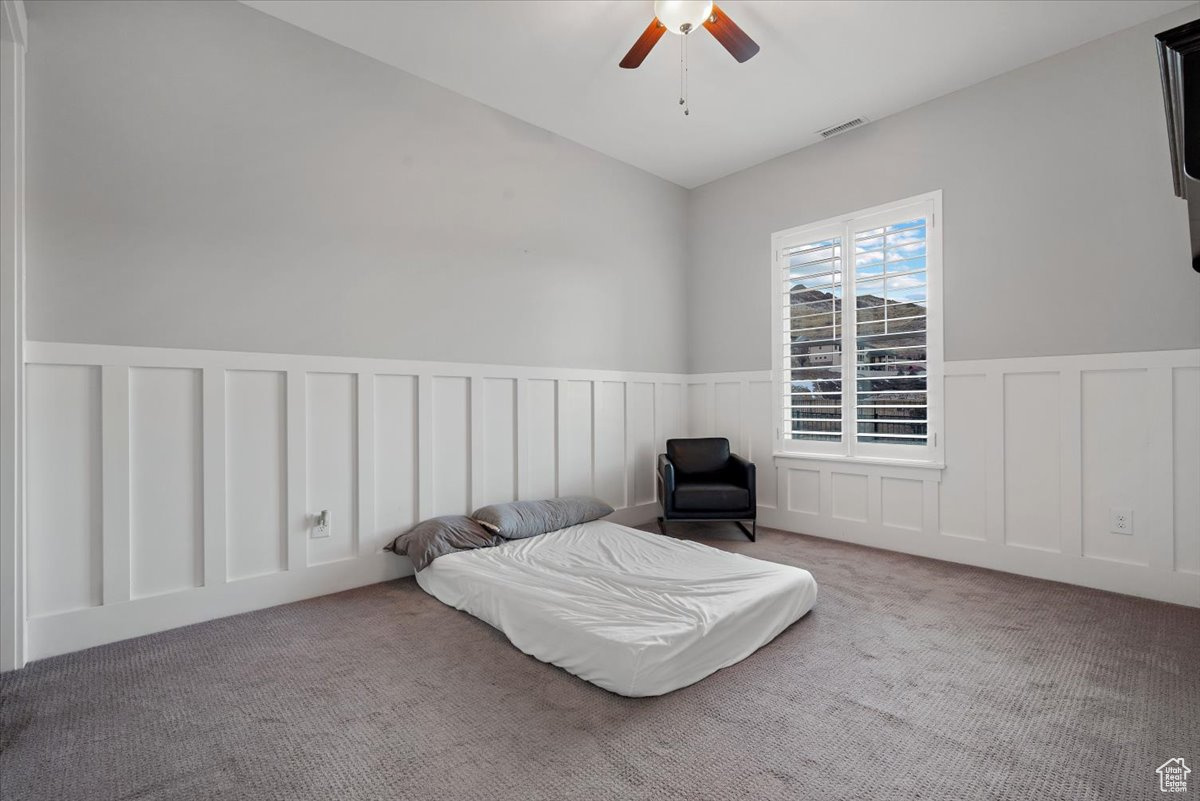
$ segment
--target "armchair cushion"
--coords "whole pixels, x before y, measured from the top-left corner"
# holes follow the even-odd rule
[[[680,483],[674,490],[674,506],[681,511],[695,511],[718,512],[745,510],[751,505],[749,489],[722,482]]]

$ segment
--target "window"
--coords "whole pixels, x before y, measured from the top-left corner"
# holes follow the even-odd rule
[[[772,298],[779,449],[788,453],[855,458],[894,459],[940,463],[941,388],[942,384],[940,191],[773,235],[774,277]]]

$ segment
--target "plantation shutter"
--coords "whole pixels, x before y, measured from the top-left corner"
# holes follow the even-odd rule
[[[940,233],[934,226],[940,196],[935,194],[776,234],[773,240],[776,271],[773,300],[775,307],[775,364],[779,397],[777,442],[783,452],[856,458],[939,462],[941,453],[937,434],[941,422]]]
[[[921,216],[886,225],[854,232],[855,362],[855,408],[856,438],[859,443],[876,443],[926,445],[928,437],[928,379],[927,322],[928,318],[927,217]]]
[[[836,236],[785,246],[779,254],[785,266],[781,302],[785,332],[784,433],[785,439],[815,442],[840,442],[842,438],[843,400],[843,369],[841,355],[843,333],[842,302],[844,260],[842,236]]]

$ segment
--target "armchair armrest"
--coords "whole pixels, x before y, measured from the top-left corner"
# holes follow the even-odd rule
[[[726,469],[733,482],[749,490],[751,506],[756,506],[756,468],[755,464],[736,454],[731,454]]]
[[[676,483],[674,466],[666,454],[662,453],[658,455],[657,465],[658,485],[660,496],[659,500],[665,505],[670,503],[675,491]]]

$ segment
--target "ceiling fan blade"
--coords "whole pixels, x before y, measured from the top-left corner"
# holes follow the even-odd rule
[[[667,30],[655,17],[619,64],[620,68],[631,69],[639,67],[650,51]]]
[[[734,58],[740,63],[745,62],[759,52],[759,46],[714,3],[711,16],[703,25]]]

